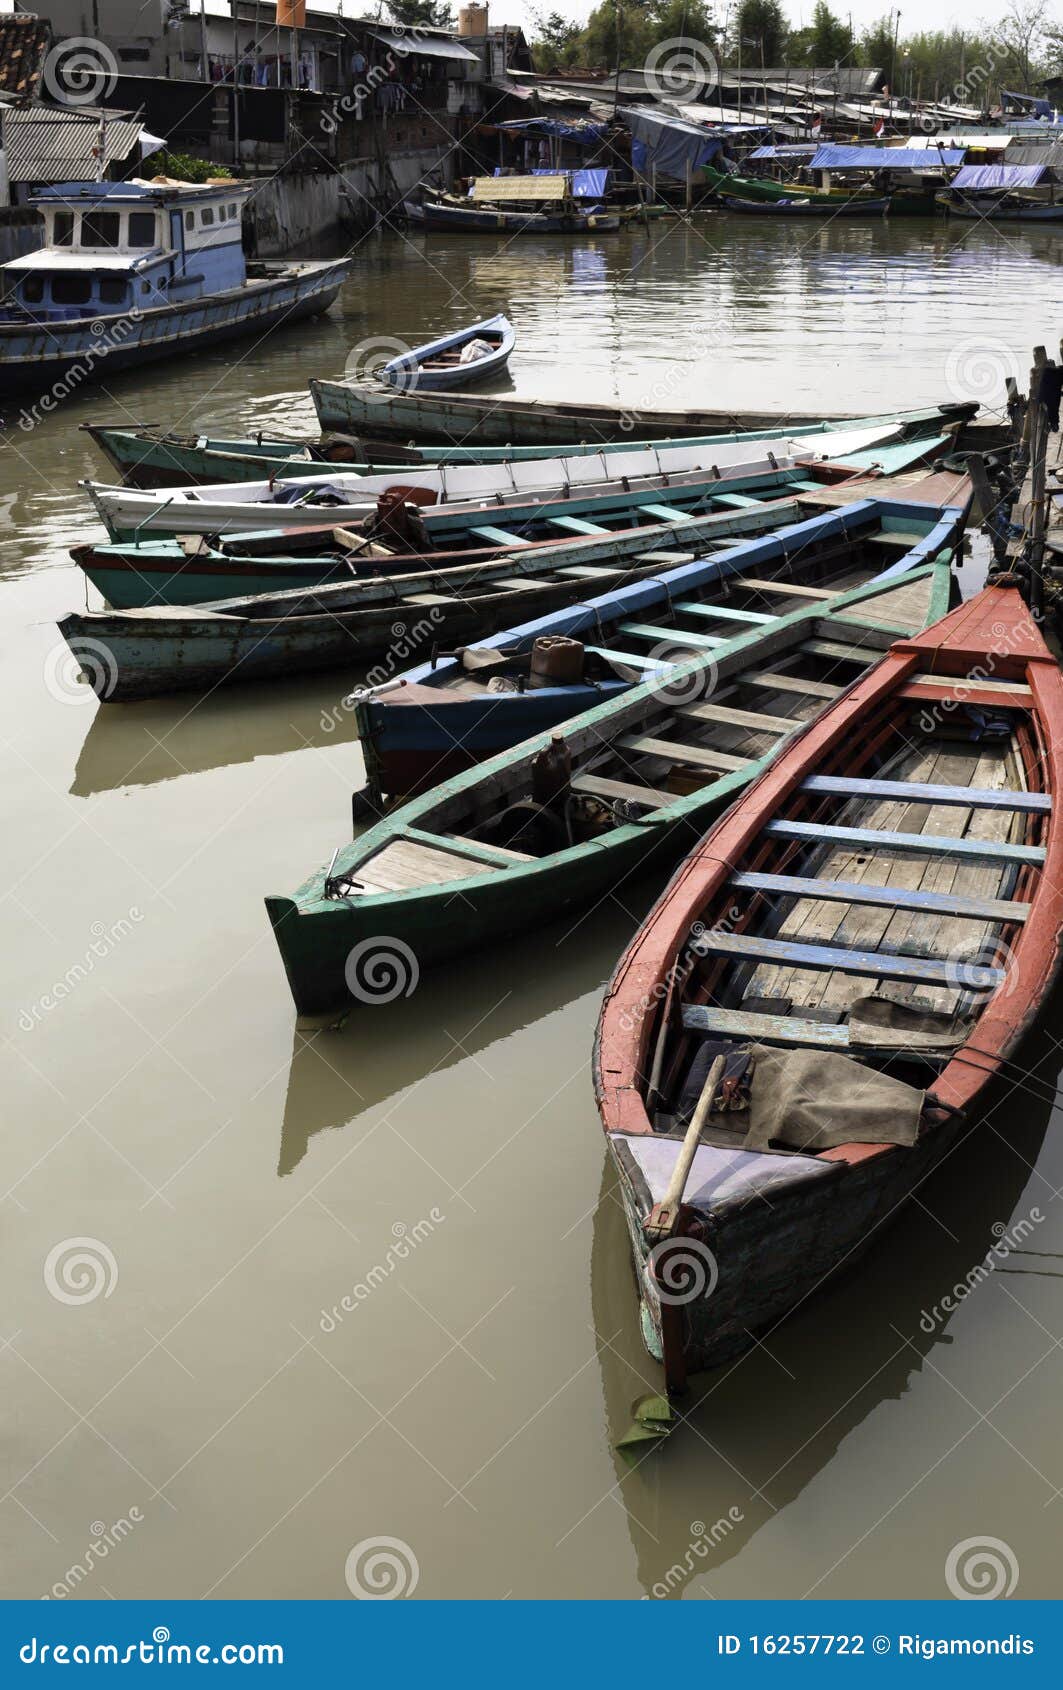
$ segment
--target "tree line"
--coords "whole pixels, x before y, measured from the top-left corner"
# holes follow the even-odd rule
[[[894,95],[983,106],[988,88],[1029,92],[1063,69],[1063,27],[1050,0],[1007,0],[999,15],[966,28],[899,34],[899,12],[890,11],[859,34],[823,0],[818,0],[808,27],[792,29],[781,0],[746,0],[729,11],[727,25],[719,27],[712,7],[701,0],[603,0],[582,27],[556,12],[535,13],[532,48],[537,71],[640,67],[654,48],[670,40],[703,42],[722,67],[865,67],[882,69]]]

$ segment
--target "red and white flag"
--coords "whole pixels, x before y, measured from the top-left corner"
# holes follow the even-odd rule
[[[822,118],[818,113],[813,120],[810,133],[813,138],[818,138],[820,134],[822,125]]]
[[[885,126],[885,120],[880,116],[874,127],[874,133],[876,137],[880,137],[884,134]]]

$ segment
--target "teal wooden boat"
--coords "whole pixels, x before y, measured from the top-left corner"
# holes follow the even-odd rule
[[[576,442],[489,446],[484,444],[405,448],[386,441],[338,436],[312,441],[261,434],[240,438],[181,435],[157,427],[108,427],[99,423],[80,425],[128,486],[145,488],[249,481],[274,474],[286,479],[320,474],[331,465],[372,475],[394,464],[464,464],[526,461],[555,455],[580,456],[600,451],[600,442]],[[904,440],[937,433],[972,420],[978,409],[975,403],[949,402],[939,405],[860,418],[822,421],[801,427],[804,434],[836,432],[840,430],[899,426]],[[643,451],[650,447],[718,445],[776,437],[779,426],[741,432],[731,429],[706,435],[657,439],[624,437],[612,445],[614,451]]]
[[[894,638],[914,633],[946,613],[951,595],[950,563],[945,557],[910,571],[906,557],[875,582],[837,599],[825,610],[816,604],[733,638],[701,657],[573,719],[564,730],[538,736],[402,806],[343,848],[291,897],[269,897],[266,903],[299,1016],[328,1024],[356,1004],[385,1003],[412,992],[422,969],[571,910],[586,911],[636,869],[663,871],[689,849],[714,816],[758,776],[790,737],[879,659]]]
[[[477,639],[511,623],[517,603],[525,616],[535,616],[628,581],[660,572],[660,548],[675,532],[669,523],[542,547],[523,547],[492,561],[448,569],[421,568],[414,573],[221,600],[193,608],[156,605],[134,611],[90,611],[68,615],[58,624],[99,699],[110,702],[188,688],[212,688],[223,683],[360,665],[384,653],[404,663],[418,653]],[[702,544],[763,519],[762,509],[720,510],[695,518],[684,532],[690,543]],[[783,500],[776,510],[793,514],[792,501]]]

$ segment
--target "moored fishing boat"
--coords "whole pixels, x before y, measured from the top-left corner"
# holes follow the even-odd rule
[[[882,428],[770,439],[709,446],[647,447],[643,452],[616,454],[603,450],[592,455],[492,465],[398,466],[371,476],[335,473],[297,479],[152,490],[109,487],[89,481],[80,484],[115,540],[152,534],[209,534],[252,531],[257,527],[321,527],[324,519],[344,527],[374,518],[377,499],[404,497],[421,506],[426,530],[435,534],[470,529],[492,517],[538,520],[531,507],[555,503],[557,518],[571,520],[618,500],[697,498],[721,482],[736,482],[818,462],[844,463],[851,454],[874,452],[896,443],[900,431],[894,424]],[[941,439],[917,443],[916,460],[946,443]],[[868,467],[865,457],[854,468]]]
[[[952,586],[946,558],[908,571],[902,557],[886,577],[826,605],[813,604],[733,637],[699,659],[673,667],[569,722],[564,730],[537,737],[408,801],[335,854],[329,867],[315,872],[293,896],[266,900],[299,1014],[334,1019],[354,1002],[371,1003],[373,979],[390,968],[419,970],[572,909],[586,912],[635,870],[665,868],[688,848],[710,818],[764,768],[787,738],[879,656],[898,627],[915,629],[943,612]]]
[[[253,185],[224,179],[197,186],[172,181],[74,182],[42,188],[30,202],[44,217],[44,246],[2,266],[9,290],[0,308],[0,367],[4,389],[45,389],[78,369],[80,382],[156,359],[206,347],[240,335],[263,332],[327,310],[349,272],[352,261],[246,264],[241,241],[241,211]]]
[[[659,569],[659,547],[675,533],[671,524],[662,524],[541,547],[516,547],[490,560],[458,568],[420,568],[412,573],[226,599],[191,608],[156,606],[138,610],[74,613],[58,624],[102,702],[271,676],[282,676],[366,662],[382,653],[398,651],[401,662],[444,641],[474,640],[510,623],[517,602],[529,616],[580,600],[591,584],[598,592]],[[693,519],[684,531],[692,544],[740,525],[762,521],[761,512],[744,508],[736,513],[725,508]]]
[[[72,549],[71,557],[115,610],[164,605],[195,605],[230,597],[279,593],[368,579],[453,570],[519,556],[526,560],[545,549],[551,558],[567,551],[559,542],[572,528],[560,519],[532,526],[537,538],[503,541],[466,536],[468,544],[437,545],[405,521],[392,525],[393,513],[385,511],[376,525],[366,525],[358,532],[340,528],[264,531],[213,538],[199,536],[109,544],[83,544]],[[742,483],[749,491],[732,504],[726,496],[706,504],[706,518],[691,518],[683,536],[694,545],[703,531],[712,535],[711,543],[726,543],[727,537],[764,531],[795,519],[800,511],[789,495],[796,489],[797,471],[762,483]],[[575,562],[583,560],[589,583],[596,579],[591,557],[614,558],[650,547],[654,532],[669,536],[680,517],[673,512],[669,524],[640,525],[638,510],[627,508],[583,527],[598,530],[606,542],[600,550],[575,537],[567,542]]]
[[[241,439],[184,435],[156,427],[134,426],[118,428],[95,424],[80,425],[122,477],[124,485],[146,487],[252,481],[273,475],[285,478],[318,475],[331,463],[367,475],[395,463],[497,463],[555,456],[572,457],[599,452],[601,443],[580,443],[494,446],[472,445],[401,447],[393,442],[338,436],[309,441],[259,434]],[[912,410],[801,425],[801,435],[897,425],[904,440],[960,428],[976,415],[977,403],[956,401]],[[610,442],[610,453],[644,450],[647,446],[710,445],[771,438],[784,430],[776,428],[651,440],[627,437]]]
[[[506,368],[515,343],[515,329],[502,313],[473,325],[415,348],[392,359],[381,368],[379,379],[388,386],[401,391],[447,389],[466,386],[495,376]]]
[[[377,381],[333,382],[312,379],[309,385],[321,429],[351,435],[453,445],[530,445],[540,452],[544,443],[563,445],[574,438],[597,445],[637,437],[656,440],[768,429],[786,432],[831,420],[853,425],[853,414],[724,410],[665,411],[609,405],[461,394],[396,394]]]
[[[881,217],[889,213],[890,198],[862,198],[858,196],[824,202],[818,199],[805,198],[779,199],[763,202],[746,200],[721,192],[719,196],[720,202],[727,210],[746,215],[786,218],[812,218],[831,221],[835,218]]]
[[[909,569],[958,549],[967,507],[868,499],[840,510],[814,516],[753,537],[726,540],[709,555],[673,550],[660,553],[660,572],[648,580],[623,586],[479,642],[459,654],[437,657],[353,694],[368,783],[358,808],[378,814],[390,800],[420,792],[485,759],[629,689],[633,683],[700,649],[710,652],[743,626],[766,627],[787,611],[866,585],[892,556],[904,554]]]
[[[669,1389],[680,1390],[688,1374],[737,1357],[870,1243],[877,1230],[970,1129],[985,1086],[1007,1066],[1057,970],[1063,909],[1063,838],[1053,816],[1063,780],[1063,676],[1015,588],[991,585],[927,632],[900,642],[784,751],[688,858],[622,959],[605,996],[595,1049],[595,1091],[628,1218],[647,1346],[662,1361]]]

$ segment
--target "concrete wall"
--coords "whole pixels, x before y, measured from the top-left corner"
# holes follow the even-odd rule
[[[284,173],[257,183],[245,215],[245,240],[254,256],[265,259],[287,256],[291,251],[337,229],[343,220],[340,177],[332,173]]]
[[[427,181],[449,187],[453,180],[453,148],[447,144],[435,147],[388,153],[387,164],[391,172],[384,171],[385,205],[389,210],[401,199],[417,190]],[[375,158],[345,160],[339,167],[344,191],[344,226],[354,230],[373,228],[377,221],[380,209],[381,169]]]

